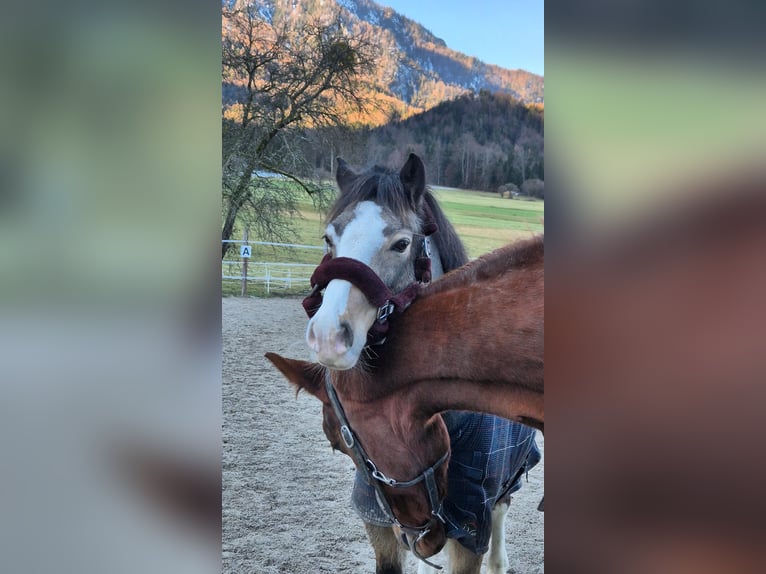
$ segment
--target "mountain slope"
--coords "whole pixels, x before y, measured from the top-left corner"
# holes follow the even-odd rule
[[[520,101],[529,104],[543,104],[543,77],[521,70],[509,70],[483,62],[450,49],[443,40],[437,37],[424,27],[389,8],[382,6],[371,0],[253,0],[263,18],[271,24],[278,25],[284,22],[298,23],[319,19],[328,19],[338,12],[345,26],[354,33],[366,33],[380,50],[380,56],[375,74],[369,81],[371,88],[388,106],[393,116],[405,117],[430,108],[445,100],[453,99],[470,91],[477,92],[482,89],[509,94]],[[380,123],[389,117],[376,119],[363,123]]]
[[[395,81],[389,87],[393,94],[409,104],[423,108],[431,107],[434,102],[428,98],[439,85],[460,88],[461,92],[468,90],[473,91],[484,89],[506,93],[525,103],[543,103],[543,77],[521,70],[510,70],[492,65],[450,49],[443,40],[437,37],[424,27],[391,9],[380,5],[371,0],[338,0],[338,4],[351,16],[380,29],[380,35],[393,35],[398,53],[398,63]]]

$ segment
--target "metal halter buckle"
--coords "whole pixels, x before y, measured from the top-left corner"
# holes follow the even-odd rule
[[[377,322],[381,323],[385,322],[390,315],[394,313],[395,305],[388,300],[378,309],[377,318]]]
[[[430,243],[430,239],[428,235],[424,236],[424,248],[425,256],[430,259],[431,257]]]
[[[340,430],[342,439],[347,448],[353,448],[354,444],[354,437],[351,431],[347,425],[343,425]]]
[[[370,473],[373,478],[390,486],[395,486],[397,483],[397,481],[388,477],[383,473],[379,471],[373,461],[367,458],[367,462],[370,469]]]

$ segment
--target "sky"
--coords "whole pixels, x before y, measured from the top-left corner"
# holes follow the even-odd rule
[[[450,48],[489,63],[512,69],[520,68],[544,76],[544,0],[375,0],[381,5],[390,7],[427,28],[435,35],[443,39]]]

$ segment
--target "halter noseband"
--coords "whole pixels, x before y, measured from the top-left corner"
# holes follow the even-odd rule
[[[403,541],[415,557],[432,567],[441,570],[441,566],[431,563],[417,552],[416,544],[431,531],[432,526],[437,519],[445,524],[445,519],[442,514],[442,502],[439,498],[437,485],[435,479],[435,470],[447,461],[450,454],[449,450],[432,465],[415,478],[407,481],[398,481],[387,476],[379,470],[364,449],[351,427],[332,383],[329,368],[325,373],[325,385],[329,399],[340,425],[341,438],[346,446],[350,451],[358,469],[365,474],[367,481],[374,489],[379,507],[391,522],[401,529]],[[402,524],[396,517],[393,512],[382,488],[381,483],[394,488],[408,488],[416,485],[424,481],[430,504],[432,517],[424,526],[415,527]],[[408,535],[415,539],[411,543]]]
[[[388,318],[393,315],[402,313],[419,294],[421,285],[429,283],[431,279],[431,263],[430,236],[438,230],[431,209],[425,203],[425,220],[422,226],[422,233],[415,234],[423,237],[423,254],[417,257],[414,262],[415,281],[397,294],[393,293],[370,267],[358,260],[345,257],[334,257],[328,252],[313,273],[310,279],[312,290],[302,303],[305,311],[311,319],[323,302],[322,291],[334,278],[348,281],[361,290],[370,303],[377,308],[376,320],[368,332],[367,345],[383,344],[389,327]]]

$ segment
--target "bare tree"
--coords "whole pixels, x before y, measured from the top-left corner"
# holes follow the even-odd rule
[[[245,206],[258,236],[269,239],[284,239],[290,230],[289,216],[297,212],[297,193],[306,192],[316,200],[322,202],[322,186],[310,181],[311,168],[301,153],[298,143],[303,129],[341,124],[344,113],[350,110],[363,111],[368,104],[361,86],[367,73],[373,69],[375,52],[373,44],[364,37],[347,30],[338,14],[331,18],[308,22],[269,22],[261,11],[262,5],[244,0],[237,0],[222,7],[222,71],[224,87],[222,180],[223,220],[222,239],[230,240],[239,211]],[[263,172],[281,175],[282,180],[264,176]],[[224,244],[222,255],[226,254],[228,244]],[[286,186],[285,179],[294,183]]]

